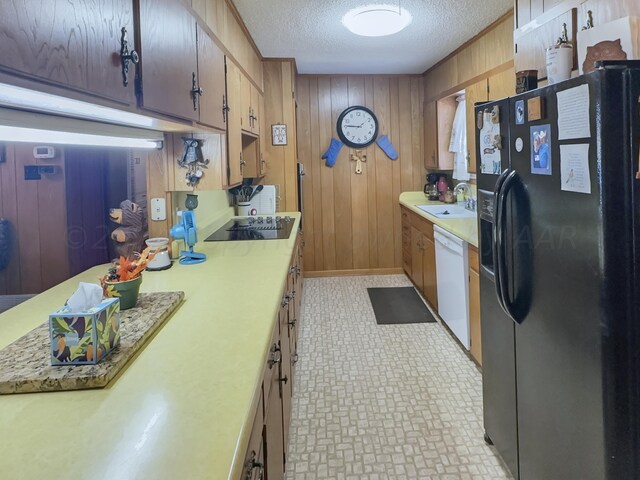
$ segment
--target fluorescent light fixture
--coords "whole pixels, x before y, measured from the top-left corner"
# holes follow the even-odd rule
[[[113,136],[58,131],[9,126],[0,126],[0,142],[18,142],[86,146],[142,149],[162,149],[162,141],[158,140]]]
[[[0,107],[0,142],[18,142],[105,147],[142,149],[162,149],[164,137],[162,132],[151,130],[115,125],[84,120],[10,109]]]
[[[154,126],[154,119],[138,114],[101,106],[77,100],[5,84],[0,83],[0,105],[16,108],[22,108],[31,109],[52,114],[96,120],[145,128],[150,128]]]
[[[406,9],[401,7],[399,3],[395,5],[383,4],[371,4],[355,8],[347,12],[342,19],[344,26],[356,35],[371,37],[386,36],[396,34],[408,26],[412,21],[412,16]]]

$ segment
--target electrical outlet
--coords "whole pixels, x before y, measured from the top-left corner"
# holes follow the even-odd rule
[[[166,199],[162,198],[151,198],[151,221],[162,221],[166,220],[167,216],[166,207]]]

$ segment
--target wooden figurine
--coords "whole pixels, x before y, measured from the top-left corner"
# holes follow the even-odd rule
[[[140,206],[128,200],[126,200],[120,203],[120,208],[110,210],[110,219],[119,226],[111,233],[114,254],[118,257],[123,256],[128,259],[135,252],[141,252],[144,248],[144,242],[146,233],[146,216]]]

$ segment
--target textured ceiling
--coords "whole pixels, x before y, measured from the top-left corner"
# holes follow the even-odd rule
[[[478,33],[513,7],[513,0],[401,0],[401,5],[413,14],[413,23],[400,33],[386,37],[359,37],[348,31],[341,23],[342,16],[350,9],[364,4],[377,3],[395,4],[396,0],[233,0],[259,49],[264,57],[295,57],[300,73],[422,73]]]

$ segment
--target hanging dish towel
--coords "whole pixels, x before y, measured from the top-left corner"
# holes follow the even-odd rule
[[[453,178],[458,180],[465,181],[469,180],[470,176],[468,171],[467,156],[467,142],[466,119],[466,102],[463,94],[457,98],[458,105],[456,111],[452,128],[452,132],[449,147],[449,151],[454,153],[454,161]]]

